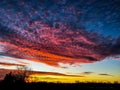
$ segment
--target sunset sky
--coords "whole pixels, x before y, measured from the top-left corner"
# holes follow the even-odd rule
[[[33,71],[40,72],[30,75],[32,81],[63,82],[70,82],[81,81],[85,82],[89,81],[102,82],[111,82],[118,81],[120,84],[120,5],[119,7],[120,0],[0,0],[0,78],[4,77],[8,69],[10,70],[17,69],[16,66],[25,66],[29,67]],[[36,79],[31,77],[36,77]]]

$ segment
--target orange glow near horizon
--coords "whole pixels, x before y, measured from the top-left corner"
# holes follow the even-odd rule
[[[107,82],[114,83],[115,81],[120,83],[119,63],[118,65],[119,61],[117,60],[104,60],[100,62],[84,64],[81,64],[81,66],[72,66],[68,64],[63,64],[61,63],[60,67],[67,67],[65,68],[55,67],[49,66],[45,64],[36,62],[23,59],[19,59],[7,57],[0,57],[0,65],[1,71],[0,73],[2,77],[0,77],[2,81],[4,75],[9,71],[13,70],[14,72],[17,68],[15,67],[20,64],[21,65],[25,65],[30,68],[32,72],[29,74],[29,78],[26,78],[26,82],[51,82],[58,83],[56,82],[67,83],[84,82]],[[9,61],[9,62],[6,61],[10,60]],[[113,67],[112,69],[110,68]],[[107,65],[107,69],[106,67]],[[22,62],[19,62],[20,61]],[[9,63],[10,62],[12,63]]]
[[[33,74],[29,76],[30,77],[26,79],[26,82],[30,83],[33,82],[45,82],[60,83],[72,83],[85,82],[83,83],[90,82],[94,82],[99,83],[97,82],[104,83],[114,83],[115,82],[114,79],[115,78],[105,77],[104,76],[102,77],[94,75],[90,76],[82,76],[84,77],[80,76],[75,76],[71,75],[73,76],[65,75],[67,76],[61,75],[49,75],[45,74],[47,75],[43,74]],[[118,82],[119,84],[120,82],[120,81]]]

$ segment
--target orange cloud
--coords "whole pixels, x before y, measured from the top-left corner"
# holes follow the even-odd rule
[[[5,52],[8,54],[6,55],[12,56],[18,58],[22,58],[30,60],[37,62],[39,62],[47,64],[53,66],[60,66],[58,64],[59,62],[66,63],[70,63],[71,64],[75,61],[78,63],[82,63],[83,62],[87,63],[88,61],[88,63],[91,62],[87,59],[80,59],[82,60],[75,58],[74,58],[63,56],[58,55],[49,53],[48,52],[44,52],[36,50],[29,48],[26,47],[26,48],[21,47],[11,44],[7,42],[5,42],[1,43],[8,46],[4,48],[7,48]]]

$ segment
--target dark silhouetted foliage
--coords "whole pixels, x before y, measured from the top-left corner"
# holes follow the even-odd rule
[[[12,72],[8,73],[10,74],[6,74],[6,76],[4,78],[4,83],[9,84],[14,83],[15,78],[12,74]]]
[[[32,90],[36,89],[34,90],[120,90],[120,84],[118,83],[113,83],[115,84],[109,83],[89,83],[91,82],[87,83],[83,83],[79,82],[75,83],[53,83],[41,82],[33,83],[35,82],[30,83],[20,82],[21,83],[13,82],[12,82],[11,86],[9,85],[5,85],[9,83],[6,83],[0,82],[0,90],[1,90],[5,89],[9,87],[9,89],[22,90],[30,90],[28,89]],[[10,79],[5,79],[8,80]]]

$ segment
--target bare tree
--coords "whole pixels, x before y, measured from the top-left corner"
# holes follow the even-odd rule
[[[17,81],[21,82],[19,81],[24,82],[25,82],[25,79],[28,78],[28,72],[32,70],[28,67],[26,66],[17,66],[17,70],[18,70],[15,76]]]
[[[31,69],[26,66],[17,66],[16,69],[17,67],[17,71],[13,72],[15,71],[11,71],[10,73],[6,74],[5,79],[4,77],[4,82],[7,83],[23,83],[27,82],[25,81],[28,77],[29,71],[31,71]]]

